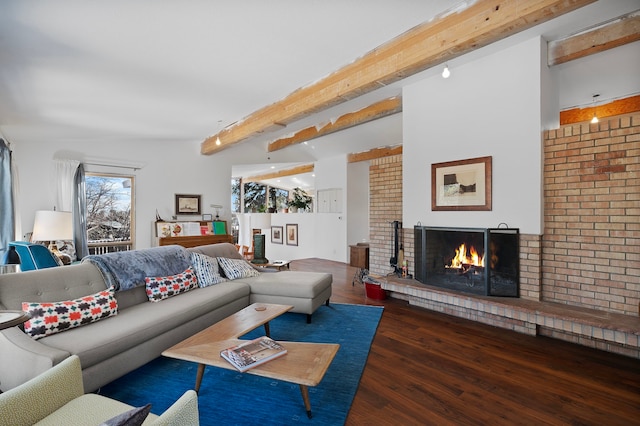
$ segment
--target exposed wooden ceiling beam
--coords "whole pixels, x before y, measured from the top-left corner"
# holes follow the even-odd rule
[[[566,110],[560,112],[560,125],[564,125],[589,121],[593,118],[594,114],[600,119],[608,117],[636,112],[640,111],[640,95],[629,97],[593,107],[577,108]]]
[[[252,176],[244,178],[243,179],[244,182],[256,182],[288,176],[312,172],[314,171],[314,164],[307,164],[294,167],[289,169],[281,170],[275,172]]]
[[[316,126],[306,128],[295,133],[293,136],[279,139],[268,144],[268,151],[272,152],[322,136],[372,121],[384,117],[401,112],[402,110],[402,101],[401,97],[394,97],[374,103],[360,110],[342,115],[335,122],[331,122],[319,128]]]
[[[559,40],[549,42],[548,57],[548,65],[551,66],[560,64],[597,53],[629,43],[640,40],[640,12],[636,11],[616,19],[596,28]]]
[[[465,9],[448,13],[417,26],[366,54],[362,57],[314,83],[298,89],[281,100],[257,110],[235,124],[208,138],[201,145],[201,154],[212,154],[276,126],[286,125],[309,115],[326,109],[417,73],[471,51],[490,44],[596,1],[588,0],[477,0]],[[215,144],[218,137],[221,143]]]
[[[394,155],[401,155],[403,151],[402,145],[398,145],[393,147],[385,147],[377,148],[362,152],[349,154],[347,158],[347,163],[352,163],[364,161],[368,161],[374,159],[388,157]]]

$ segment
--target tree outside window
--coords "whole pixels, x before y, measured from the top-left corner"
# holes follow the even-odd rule
[[[267,211],[267,189],[266,185],[255,182],[248,182],[244,184],[244,213],[261,213]]]
[[[99,245],[105,248],[98,252],[106,252],[130,249],[132,244],[132,231],[134,227],[132,211],[133,201],[133,176],[127,176],[96,174],[87,174],[85,181],[87,214],[87,236],[90,252],[97,253],[90,247]],[[106,242],[115,244],[105,246]]]
[[[283,211],[288,207],[289,197],[289,190],[270,186],[256,182],[251,182],[243,183],[241,178],[231,178],[231,213],[273,212]]]

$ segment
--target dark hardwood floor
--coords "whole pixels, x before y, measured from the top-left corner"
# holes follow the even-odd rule
[[[410,306],[404,301],[390,299],[379,301],[366,298],[362,284],[351,285],[355,269],[343,263],[316,259],[295,260],[290,269],[333,273],[333,291],[332,302],[377,305],[384,305],[385,309],[353,404],[346,425],[468,425],[516,425],[568,424],[573,425],[640,425],[640,360],[629,358],[544,337],[533,337]]]

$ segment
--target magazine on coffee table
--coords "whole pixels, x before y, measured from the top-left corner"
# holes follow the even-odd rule
[[[220,355],[237,369],[242,372],[246,371],[252,368],[276,358],[284,355],[288,352],[282,345],[268,337],[263,336],[226,349],[221,351]]]

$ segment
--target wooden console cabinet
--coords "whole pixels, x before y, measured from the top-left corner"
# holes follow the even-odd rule
[[[233,243],[233,235],[200,235],[198,236],[184,236],[160,238],[158,240],[159,246],[174,245],[180,245],[187,248],[196,246],[220,243],[226,242],[229,243]]]
[[[222,243],[233,243],[234,241],[232,235],[223,233],[215,234],[209,234],[203,235],[190,235],[180,236],[156,237],[157,246],[175,245],[179,245],[186,248],[204,245]],[[159,233],[157,226],[166,223],[183,223],[188,222],[191,224],[197,224],[198,227],[207,225],[211,225],[211,221],[176,221],[172,222],[164,221],[161,223],[153,223],[154,232]],[[223,229],[228,232],[226,221],[215,221],[215,223],[224,223]]]

